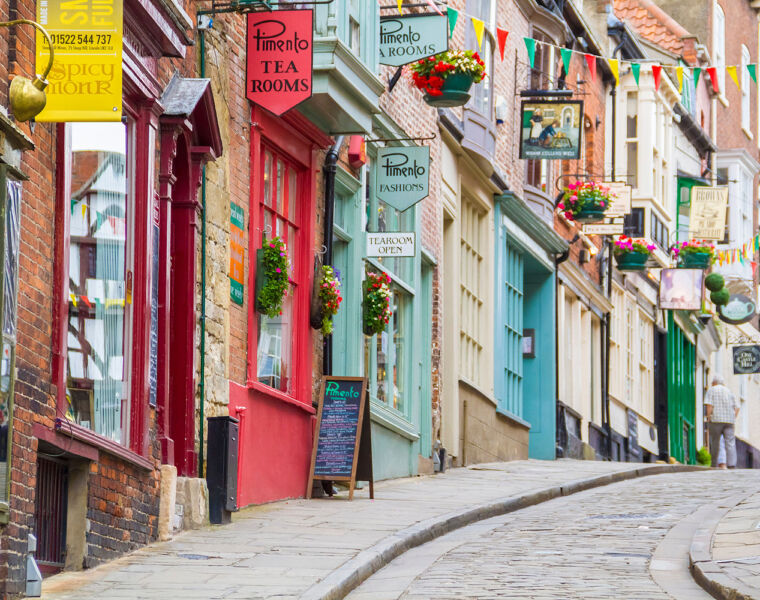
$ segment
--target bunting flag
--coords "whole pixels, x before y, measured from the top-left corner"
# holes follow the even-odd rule
[[[449,28],[449,37],[453,36],[454,31],[459,14],[457,10],[449,7],[447,9],[447,13]]]
[[[654,81],[655,90],[659,90],[659,86],[660,86],[662,66],[657,64],[652,64],[652,73]]]
[[[525,37],[524,40],[528,54],[529,60],[530,68],[534,68],[535,60],[535,53],[536,41],[531,38]]]
[[[701,68],[700,67],[696,67],[694,68],[693,69],[694,82],[695,88],[696,88],[698,84],[701,72]]]
[[[737,87],[737,88],[741,90],[741,86],[739,80],[737,76],[737,70],[736,66],[726,66],[726,72],[733,81]]]
[[[640,63],[631,63],[631,70],[635,81],[637,86],[639,85],[640,69]]]
[[[572,56],[572,50],[567,48],[560,48],[560,53],[564,68],[565,74],[566,75],[569,73]]]
[[[478,47],[482,50],[482,45],[484,29],[485,24],[483,20],[472,17],[471,18],[472,23],[478,43]]]
[[[751,77],[756,84],[757,82],[757,73],[756,69],[757,65],[755,64],[749,64],[748,63],[747,68]]]
[[[679,65],[676,69],[676,74],[678,85],[678,89],[679,93],[681,93],[683,89],[683,67]]]
[[[77,307],[77,300],[75,294],[71,293],[70,292],[69,296],[72,303],[75,308]]]
[[[586,53],[584,56],[585,59],[590,72],[592,82],[595,81],[596,75],[596,56],[591,54]]]
[[[402,6],[403,0],[397,0],[397,5],[399,14],[402,14]]]
[[[498,27],[496,29],[498,45],[499,49],[502,62],[504,59],[505,46],[509,32]]]
[[[613,74],[615,81],[615,86],[619,85],[619,61],[616,59],[609,59],[608,63]]]
[[[438,14],[442,16],[444,15],[436,5],[434,0],[427,0],[428,5]]]
[[[731,264],[740,263],[744,264],[745,260],[749,261],[754,257],[755,253],[760,252],[760,233],[758,233],[740,247],[723,250],[717,250],[717,259],[722,264]]]
[[[710,78],[712,85],[713,91],[716,93],[720,93],[720,91],[717,73],[717,67],[708,67],[706,70]]]

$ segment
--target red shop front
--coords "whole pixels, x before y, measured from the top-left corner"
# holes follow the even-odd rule
[[[240,420],[238,506],[303,496],[307,485],[315,411],[312,404],[313,391],[313,354],[320,340],[310,327],[309,314],[316,236],[318,151],[330,145],[331,139],[295,110],[280,118],[254,105],[251,118],[249,226],[249,268],[248,277],[246,386],[230,382],[230,415]],[[263,240],[278,236],[286,243],[290,263],[289,286],[281,315],[273,320],[255,310],[255,250],[261,248]]]

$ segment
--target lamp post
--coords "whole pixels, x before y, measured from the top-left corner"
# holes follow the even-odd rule
[[[52,67],[54,59],[54,51],[51,39],[47,31],[39,24],[33,21],[24,19],[19,19],[0,23],[0,27],[9,27],[23,24],[35,26],[44,36],[50,50],[48,63],[42,75],[36,74],[33,80],[18,75],[11,81],[9,93],[10,105],[15,119],[19,121],[27,121],[33,118],[43,110],[46,104],[46,96],[44,91],[48,84],[47,77]]]

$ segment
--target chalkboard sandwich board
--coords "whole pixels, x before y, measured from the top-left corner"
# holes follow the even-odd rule
[[[374,499],[371,447],[371,433],[368,404],[366,400],[367,386],[367,378],[327,376],[323,378],[321,388],[309,479],[305,497],[310,498],[314,480],[349,481],[349,500],[353,499],[356,479],[369,482],[370,498]]]

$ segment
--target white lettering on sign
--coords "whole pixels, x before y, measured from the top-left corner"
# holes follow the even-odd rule
[[[385,232],[381,233],[367,233],[367,257],[415,257],[416,235],[414,232],[403,233],[399,232]]]

